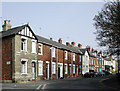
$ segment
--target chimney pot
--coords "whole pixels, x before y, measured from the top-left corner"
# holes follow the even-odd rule
[[[3,29],[3,31],[8,31],[6,30],[11,29],[11,25],[10,20],[8,21],[9,20],[4,20],[4,24],[2,25]]]
[[[94,52],[94,49],[92,47],[92,52]]]
[[[75,42],[70,43],[74,46],[75,46]]]
[[[62,40],[63,39],[59,38],[58,42],[62,44]]]
[[[53,40],[51,37],[50,40]]]
[[[79,43],[78,46],[80,48],[82,48],[82,44]]]
[[[67,44],[65,45],[70,46],[70,43],[68,42],[65,43]]]

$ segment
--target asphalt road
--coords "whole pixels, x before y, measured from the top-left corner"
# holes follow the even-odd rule
[[[21,89],[25,89],[23,90],[27,89],[25,90],[29,89],[29,91],[30,91],[31,88],[32,91],[35,90],[40,90],[40,89],[44,90],[48,90],[53,89],[51,90],[55,89],[54,90],[58,89],[56,90],[61,89],[72,89],[70,90],[77,89],[75,90],[80,89],[82,90],[85,89],[88,91],[89,90],[98,90],[96,91],[100,90],[103,91],[103,90],[107,91],[106,90],[118,91],[116,89],[106,86],[102,83],[102,81],[109,78],[111,76],[104,76],[104,77],[88,78],[72,78],[66,79],[52,80],[40,81],[25,83],[8,83],[2,84],[2,87],[3,91],[11,91],[10,89],[14,90],[15,91],[17,90],[15,89],[19,89],[21,91]]]

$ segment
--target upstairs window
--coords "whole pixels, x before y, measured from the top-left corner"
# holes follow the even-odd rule
[[[65,51],[65,60],[67,60],[67,51]]]
[[[38,52],[39,55],[43,55],[43,45],[39,43]]]
[[[32,41],[32,53],[36,53],[36,41]]]
[[[73,61],[75,61],[75,53],[73,53]]]
[[[23,38],[21,38],[21,50],[23,51],[27,51],[27,39]]]
[[[52,51],[52,57],[55,57],[55,48],[53,46]]]

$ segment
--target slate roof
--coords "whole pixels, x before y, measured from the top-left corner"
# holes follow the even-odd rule
[[[27,26],[27,24],[25,25],[20,26],[13,28],[12,28],[6,31],[1,31],[0,34],[1,32],[2,36],[0,36],[0,38],[3,37],[1,38],[6,37],[11,35],[15,35],[16,34],[26,26]]]
[[[46,44],[51,46],[56,47],[60,49],[71,51],[79,54],[83,54],[82,53],[81,51],[78,51],[80,50],[75,47],[65,46],[67,45],[62,44],[52,40],[50,40],[46,38],[42,37],[38,35],[36,35],[38,39],[38,42]]]
[[[84,54],[84,51],[83,50],[78,48],[79,47],[73,47],[62,44],[55,41],[50,40],[46,38],[42,37],[38,35],[36,35],[33,33],[36,37],[38,40],[38,42],[49,45],[54,47],[58,47],[57,48],[69,51],[74,52],[72,53]],[[31,29],[28,24],[27,24],[13,28],[9,29],[10,30],[0,32],[0,36],[2,33],[2,37],[1,35],[0,38],[3,38],[8,36],[17,34],[17,33],[27,26],[28,27]],[[82,51],[81,52],[81,50],[82,50]]]

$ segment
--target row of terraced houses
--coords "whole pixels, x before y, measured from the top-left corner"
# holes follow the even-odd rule
[[[90,71],[91,70],[98,72],[105,70],[104,60],[102,57],[102,52],[98,52],[92,48],[91,50],[89,46],[83,49],[81,44],[78,44],[78,46],[76,46],[75,42],[66,42],[66,44],[63,44],[61,38],[59,38],[58,42],[54,41],[52,38],[48,39],[45,38],[35,34],[34,32],[28,24],[12,28],[11,29],[11,24],[10,20],[5,20],[3,26],[3,31],[0,32],[1,37],[0,35],[2,41],[0,45],[2,45],[1,51],[2,57],[1,69],[2,75],[0,75],[1,78],[3,82],[14,82],[29,81],[48,80],[63,78],[78,77],[82,77],[85,73]]]

